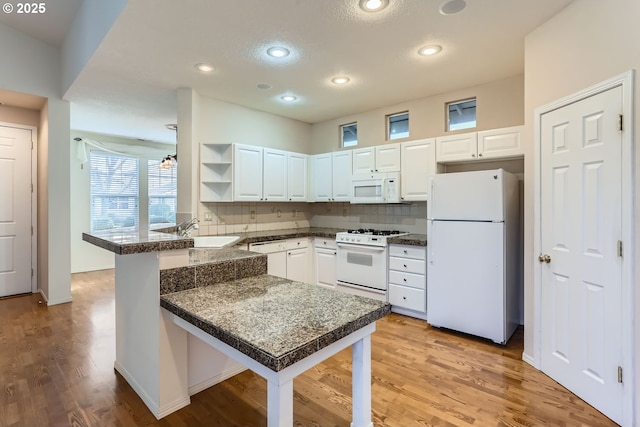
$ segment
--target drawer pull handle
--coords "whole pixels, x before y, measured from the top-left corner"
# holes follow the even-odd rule
[[[403,250],[404,254],[407,254],[409,252],[407,250]]]
[[[406,300],[406,297],[403,296],[403,300]]]
[[[407,268],[407,266],[408,265],[404,264],[404,267]]]
[[[403,281],[405,282],[408,280],[405,278],[403,278]]]

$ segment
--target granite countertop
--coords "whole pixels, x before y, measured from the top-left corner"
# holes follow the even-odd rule
[[[230,233],[227,235],[236,235],[241,237],[235,244],[249,244],[259,242],[271,241],[302,237],[321,237],[335,239],[336,233],[347,230],[343,229],[318,227],[307,227],[305,228],[301,228],[274,230],[267,230],[254,232]]]
[[[388,303],[269,275],[260,275],[228,282],[205,286],[161,296],[161,306],[209,334],[245,354],[274,371],[279,371],[388,314],[391,310]]]
[[[119,255],[123,255],[159,251],[164,251],[191,248],[194,246],[193,239],[170,234],[152,231],[142,232],[136,230],[134,231],[121,232],[107,231],[103,232],[83,233],[83,240]]]
[[[389,237],[386,241],[390,244],[400,244],[414,246],[427,246],[427,235],[423,234],[408,234],[408,235],[393,237]]]
[[[229,261],[246,258],[251,258],[256,256],[257,253],[231,247],[224,247],[222,248],[193,248],[189,249],[189,265],[196,265]]]

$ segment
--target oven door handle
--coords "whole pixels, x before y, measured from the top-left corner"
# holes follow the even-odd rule
[[[338,248],[348,248],[372,252],[382,252],[386,250],[386,247],[371,246],[365,245],[351,244],[341,243],[337,243]]]

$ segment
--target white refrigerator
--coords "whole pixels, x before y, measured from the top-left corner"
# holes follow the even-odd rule
[[[431,202],[428,206],[427,320],[431,325],[450,329],[489,339],[497,343],[505,344],[519,325],[519,261],[519,202],[517,177],[501,169],[480,171],[438,174],[430,177],[431,193]]]

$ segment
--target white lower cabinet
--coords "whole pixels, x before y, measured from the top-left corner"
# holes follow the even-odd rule
[[[314,238],[314,245],[315,261],[314,263],[315,279],[314,283],[320,286],[331,288],[335,288],[337,277],[336,268],[337,256],[337,252],[335,240],[323,238]]]
[[[388,301],[392,306],[392,311],[411,316],[426,319],[426,248],[422,246],[396,245],[389,245],[388,297]]]
[[[266,254],[268,259],[267,272],[271,275],[285,278],[306,283],[311,283],[311,258],[308,238],[296,238],[284,240],[252,243],[248,246],[250,251]]]

